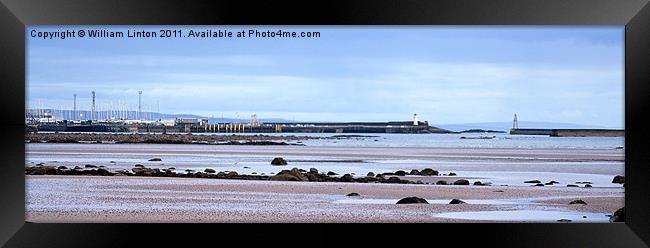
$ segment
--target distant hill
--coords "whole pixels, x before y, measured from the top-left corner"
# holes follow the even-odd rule
[[[451,124],[439,124],[434,126],[458,132],[471,129],[481,129],[488,130],[505,131],[509,131],[512,127],[512,122],[486,122],[484,123],[473,123]],[[526,121],[519,121],[519,128],[532,128],[555,129],[608,129],[608,127],[593,125],[588,125],[568,123],[540,122]]]

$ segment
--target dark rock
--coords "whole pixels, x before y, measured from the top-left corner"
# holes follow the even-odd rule
[[[206,173],[215,173],[216,171],[215,170],[210,168],[207,168],[203,171]]]
[[[360,196],[360,194],[358,193],[350,193],[345,196]]]
[[[375,174],[372,172],[368,172],[367,177],[375,177]]]
[[[610,222],[625,222],[625,212],[624,207],[623,207],[614,212],[614,213],[609,219]]]
[[[436,182],[436,185],[447,185],[447,182],[443,180],[440,180]]]
[[[451,172],[447,175],[450,176],[455,176],[458,174]]]
[[[533,183],[538,184],[542,182],[538,180],[531,180],[529,181],[524,181],[524,183]]]
[[[32,175],[54,175],[58,174],[58,170],[53,166],[37,166],[35,167],[29,167],[25,169],[25,174]]]
[[[344,175],[340,178],[341,183],[342,182],[352,182],[354,181],[353,177],[349,174],[346,174]]]
[[[246,166],[242,167],[245,169],[249,169],[251,167]]]
[[[384,181],[387,183],[400,183],[403,181],[397,177],[391,177],[386,180]]]
[[[568,184],[567,187],[580,187],[578,185]]]
[[[338,175],[338,174],[331,171],[330,171],[328,172],[327,173],[328,176]]]
[[[407,197],[402,199],[401,199],[395,204],[419,204],[421,203],[428,204],[428,203],[425,199],[417,197]]]
[[[271,163],[272,165],[281,166],[286,165],[288,164],[286,160],[281,157],[277,157],[273,159]]]
[[[131,173],[127,170],[124,169],[116,171],[115,175],[120,176],[128,176],[133,174]]]
[[[116,161],[109,161],[109,163],[116,163]]]
[[[593,183],[588,181],[585,181],[581,182],[576,182],[576,184],[591,184]]]
[[[82,170],[82,168],[78,166],[76,166],[72,169],[75,170]]]
[[[467,203],[459,199],[453,199],[448,203],[451,204],[464,204]]]
[[[218,172],[216,176],[219,178],[223,178],[226,177],[226,173],[221,171],[219,172]]]
[[[613,178],[612,183],[616,183],[621,184],[625,183],[625,177],[623,176],[618,175]]]
[[[484,184],[480,181],[475,181],[473,184],[473,185],[478,186],[485,186],[488,184]]]
[[[96,174],[102,176],[112,176],[116,174],[112,173],[105,169],[101,168],[96,170]]]
[[[400,176],[405,176],[406,174],[406,172],[401,170],[399,170],[395,172],[395,175]]]
[[[430,168],[426,168],[421,171],[420,170],[420,175],[425,176],[436,176],[440,173],[439,172]]]
[[[232,172],[229,172],[225,175],[228,177],[234,177],[238,176],[238,173],[234,171],[230,171]]]
[[[456,181],[452,184],[457,185],[470,185],[469,181],[464,179],[461,179]]]
[[[152,158],[147,161],[162,161],[162,159],[160,158]]]
[[[559,182],[553,180],[547,183],[548,184],[559,184]]]
[[[56,168],[59,170],[65,170],[69,169],[65,166],[60,166]]]
[[[580,199],[572,201],[568,204],[570,205],[579,204],[583,205],[587,205],[588,204],[584,201]]]
[[[290,170],[283,170],[277,173],[276,175],[271,177],[270,180],[281,181],[305,181],[309,180],[309,178],[303,175],[298,168],[294,168]]]
[[[276,181],[301,181],[301,179],[297,177],[290,174],[279,174],[270,177],[269,180]]]
[[[301,169],[296,168],[292,168],[288,173],[298,178],[302,181],[306,181],[309,179],[305,176],[304,176],[300,170]]]
[[[557,220],[557,222],[571,222],[571,220],[567,219],[561,219]]]
[[[132,169],[133,173],[137,175],[138,176],[154,176],[156,173],[156,169],[146,168],[137,167]]]
[[[545,185],[554,185],[552,183],[548,182],[548,183],[543,184]]]
[[[169,168],[167,169],[169,170],[175,170],[175,167],[171,167]]]
[[[384,175],[380,173],[378,175],[377,173],[375,177],[378,178],[384,178]]]
[[[538,183],[536,184],[532,186],[544,186],[544,184],[540,183]]]
[[[139,168],[144,168],[146,167],[140,164],[136,164],[135,166],[134,164],[134,167]]]
[[[99,167],[94,165],[88,164],[87,165],[86,163],[85,168],[97,168]]]
[[[419,175],[420,173],[418,170],[414,169],[408,174],[413,175]]]
[[[592,187],[592,185],[591,184],[587,184],[583,187],[588,188]]]
[[[309,173],[314,174],[318,174],[318,170],[315,168],[310,168],[309,171]]]

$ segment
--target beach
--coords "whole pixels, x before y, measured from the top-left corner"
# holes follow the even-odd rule
[[[530,222],[554,222],[558,219],[568,218],[575,222],[602,222],[607,220],[607,216],[623,205],[623,191],[618,188],[576,188],[500,187],[436,185],[416,185],[341,183],[283,182],[207,179],[180,179],[129,177],[51,176],[27,176],[27,209],[26,220],[33,222],[238,222],[492,222],[496,220],[467,220],[437,217],[438,214],[454,212],[497,211],[517,213],[528,210]],[[429,200],[431,204],[395,204],[399,199],[408,196],[417,196]],[[561,212],[556,216],[533,216],[536,211],[550,211]],[[569,205],[569,201],[583,199],[589,205]],[[468,203],[454,205],[448,204],[451,199],[462,199]],[[361,196],[351,197],[346,195],[354,192]],[[508,219],[496,222],[520,222]]]
[[[27,203],[26,220],[33,222],[556,222],[561,219],[572,222],[608,222],[609,215],[624,205],[624,188],[622,184],[612,183],[613,176],[624,175],[624,150],[616,148],[621,140],[609,139],[610,145],[603,145],[603,140],[596,140],[596,146],[560,147],[546,145],[529,147],[489,146],[484,145],[465,147],[419,145],[390,146],[373,144],[375,138],[341,141],[316,139],[304,146],[255,146],[183,144],[26,144],[26,166],[83,166],[89,164],[113,171],[133,169],[136,163],[149,168],[202,171],[208,169],[223,172],[236,172],[242,175],[275,175],[282,170],[301,169],[308,171],[313,168],[323,173],[350,174],[355,178],[364,178],[370,172],[391,174],[401,169],[408,174],[398,178],[420,184],[402,184],[343,182],[295,182],[256,180],[112,176],[26,175]],[[401,199],[413,196],[426,199],[430,204],[394,204]],[[408,175],[411,170],[421,170],[431,167],[441,173],[432,176]],[[284,157],[289,165],[275,167],[269,163],[275,157]],[[462,179],[467,179],[471,185],[435,185],[442,180],[449,184]],[[453,199],[461,199],[466,204],[448,204]],[[524,182],[538,179],[544,186]],[[568,203],[575,200],[584,200],[586,205]],[[487,186],[474,186],[479,181]],[[355,142],[368,145],[352,146]],[[355,192],[360,196],[345,196]]]

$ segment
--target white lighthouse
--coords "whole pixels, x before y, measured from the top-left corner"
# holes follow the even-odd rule
[[[413,125],[416,126],[418,125],[419,119],[417,113],[414,113],[413,118]]]

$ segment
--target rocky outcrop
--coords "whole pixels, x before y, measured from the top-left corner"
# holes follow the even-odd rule
[[[451,204],[464,204],[467,203],[459,199],[453,199],[448,203]]]
[[[436,182],[436,185],[447,185],[448,183],[447,182],[443,180],[440,180]]]
[[[131,170],[120,170],[112,172],[105,168],[91,169],[84,169],[78,166],[71,170],[66,167],[42,166],[25,167],[25,174],[30,175],[69,175],[122,176],[139,176],[162,177],[204,178],[227,179],[252,180],[296,181],[327,182],[371,183],[421,184],[425,184],[421,181],[413,181],[401,179],[397,177],[384,178],[380,173],[374,177],[361,177],[355,178],[352,173],[338,177],[320,173],[314,167],[307,171],[296,168],[289,170],[282,170],[273,176],[259,175],[255,173],[248,175],[240,175],[234,171],[222,171],[215,173],[215,169],[207,168],[201,172],[196,172],[190,169],[186,169],[184,173],[176,173],[174,168],[165,169],[153,168],[148,168],[137,163]],[[327,174],[335,174],[332,171]]]
[[[399,200],[396,204],[428,204],[428,203],[425,199],[417,197],[407,197]]]
[[[394,173],[394,174],[398,176],[406,176],[406,172],[402,170],[399,170]]]
[[[279,166],[283,166],[288,164],[286,160],[284,158],[280,157],[275,157],[277,158],[274,158],[271,162],[272,165]]]

